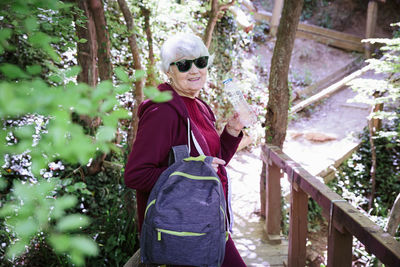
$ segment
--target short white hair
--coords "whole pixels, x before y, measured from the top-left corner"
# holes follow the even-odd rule
[[[209,52],[207,48],[200,37],[190,33],[178,33],[168,38],[164,43],[161,48],[161,69],[164,73],[168,72],[171,62],[172,63],[183,58],[197,58],[203,56],[210,56]],[[212,64],[209,63],[212,62],[212,57],[210,57],[208,66]]]

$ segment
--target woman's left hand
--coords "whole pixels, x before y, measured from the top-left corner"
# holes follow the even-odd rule
[[[219,165],[225,165],[226,163],[225,161],[219,158],[215,157],[214,156],[212,163],[212,167],[214,168],[215,172],[218,172],[218,169]]]
[[[227,132],[231,135],[237,137],[240,133],[244,126],[241,122],[240,123],[239,116],[240,116],[236,111],[228,120],[226,127]]]

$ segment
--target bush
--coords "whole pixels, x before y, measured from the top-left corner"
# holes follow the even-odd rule
[[[377,159],[375,204],[372,209],[368,212],[368,198],[371,192],[370,170],[371,168],[371,154],[368,129],[365,129],[361,136],[361,145],[358,151],[337,170],[336,175],[336,179],[329,184],[330,187],[344,198],[356,206],[362,208],[372,215],[386,217],[390,211],[395,199],[400,192],[400,155],[399,136],[394,136],[389,139],[384,137],[379,137],[375,139]],[[382,130],[387,132],[398,131],[399,119],[397,119],[384,125]]]

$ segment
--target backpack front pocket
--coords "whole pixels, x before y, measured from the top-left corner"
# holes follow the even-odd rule
[[[209,230],[209,225],[192,224],[178,225],[172,225],[158,224],[153,227],[153,236],[157,241],[152,243],[154,244],[153,250],[152,261],[155,263],[169,264],[186,265],[196,265],[207,264],[209,257],[209,253],[212,245],[210,241]],[[179,258],[179,262],[175,261]]]
[[[173,235],[173,236],[186,237],[196,237],[206,235],[206,233],[187,232],[176,231],[159,228],[156,228],[157,234],[157,240],[160,241],[161,241],[162,237],[162,234]]]

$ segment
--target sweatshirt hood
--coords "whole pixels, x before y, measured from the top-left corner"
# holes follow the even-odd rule
[[[145,100],[139,107],[138,110],[138,114],[139,118],[141,117],[146,109],[154,105],[158,105],[163,104],[169,105],[176,110],[179,115],[180,116],[186,120],[189,116],[184,102],[182,99],[171,86],[167,83],[163,83],[158,86],[159,91],[171,91],[173,97],[170,101],[161,103],[157,103],[153,102],[149,99]],[[215,123],[215,118],[212,111],[209,108],[207,104],[205,104],[205,107],[207,107],[208,111],[203,111],[203,113],[207,114],[210,120],[214,121]],[[201,99],[197,98],[198,99],[204,103]]]
[[[139,118],[143,115],[144,111],[151,106],[155,105],[164,104],[170,105],[172,107],[177,111],[179,115],[187,119],[188,115],[188,114],[184,103],[180,96],[178,95],[168,83],[163,83],[158,86],[158,90],[163,91],[171,91],[172,95],[173,98],[167,102],[159,103],[152,102],[150,98],[146,100],[139,106],[138,113]]]

